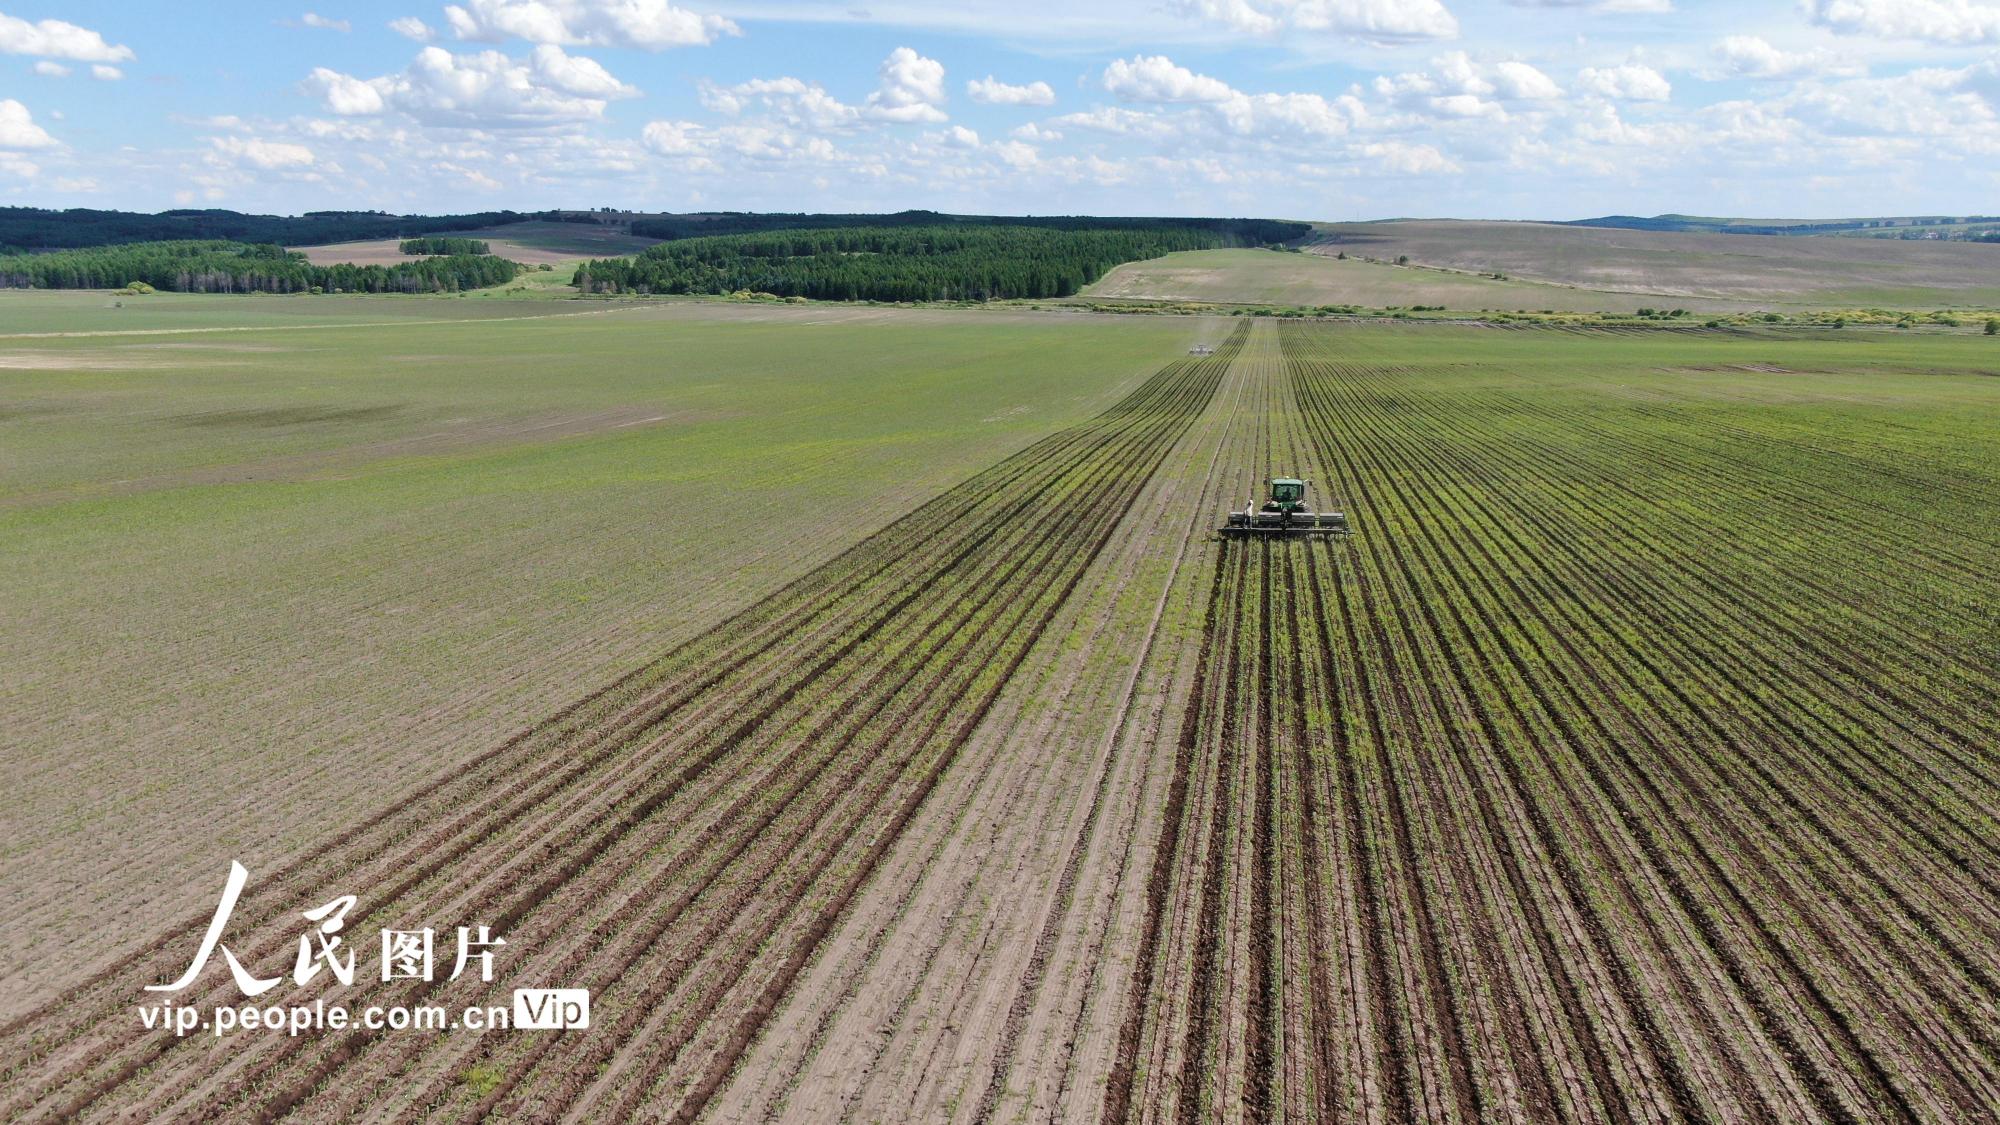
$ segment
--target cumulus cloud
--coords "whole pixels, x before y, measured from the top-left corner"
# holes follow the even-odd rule
[[[729,86],[703,85],[700,89],[701,102],[710,110],[736,117],[753,105],[791,126],[819,129],[836,129],[851,126],[861,119],[861,109],[839,101],[819,85],[792,76],[773,79],[755,79]]]
[[[420,18],[407,16],[391,20],[387,26],[398,34],[418,42],[429,43],[435,38],[436,32]]]
[[[1975,44],[2000,42],[2000,6],[1983,0],[1801,0],[1809,21],[1838,33],[1921,40],[1943,44]]]
[[[1877,137],[1900,139],[1911,137],[1956,138],[1985,147],[1988,152],[2000,151],[2000,61],[1990,60],[1962,68],[1924,68],[1889,78],[1803,84],[1777,103],[1778,109],[1831,136],[1852,138]]]
[[[317,67],[303,85],[332,112],[341,115],[371,115],[394,109],[427,124],[491,128],[544,126],[600,118],[608,99],[633,96],[638,91],[618,80],[592,59],[567,55],[558,45],[539,45],[525,61],[494,51],[458,55],[437,47],[425,47],[401,74],[364,79]]]
[[[675,157],[692,155],[701,151],[703,128],[696,123],[684,121],[657,120],[647,124],[642,130],[641,139],[645,147],[661,155]]]
[[[679,8],[665,0],[469,0],[464,4],[445,7],[446,21],[457,38],[497,42],[512,38],[540,44],[632,47],[651,50],[710,44],[722,36],[740,34],[740,28],[728,18]]]
[[[1115,106],[1100,106],[1088,111],[1065,114],[1052,119],[1049,123],[1066,129],[1070,128],[1121,136],[1154,137],[1166,137],[1177,132],[1174,123],[1153,113],[1137,111]]]
[[[1040,151],[1033,145],[1020,140],[1011,140],[997,143],[991,146],[994,155],[1011,167],[1018,169],[1025,169],[1035,167],[1041,160]]]
[[[1239,137],[1328,136],[1343,134],[1363,114],[1358,100],[1348,96],[1332,100],[1310,93],[1245,93],[1218,79],[1192,72],[1163,56],[1139,56],[1129,60],[1115,60],[1104,70],[1103,87],[1124,101],[1148,105],[1189,107],[1198,115],[1178,123],[1159,114],[1109,106],[1056,118],[1052,123],[1116,134],[1165,138],[1191,125],[1205,125]]]
[[[34,73],[42,76],[59,78],[70,76],[71,68],[56,62],[47,60],[39,60],[33,66]]]
[[[865,112],[874,117],[889,121],[938,123],[947,119],[940,108],[946,97],[944,85],[945,68],[937,60],[924,57],[909,47],[897,47],[879,67],[880,84],[867,100]]]
[[[1760,37],[1741,35],[1726,37],[1712,49],[1718,65],[1703,76],[1714,78],[1732,78],[1777,79],[1817,73],[1851,73],[1857,68],[1836,61],[1824,51],[1792,52],[1779,49]]]
[[[1476,61],[1460,50],[1432,58],[1430,70],[1377,77],[1371,88],[1404,113],[1422,117],[1505,119],[1508,114],[1504,103],[1552,102],[1563,95],[1557,84],[1538,68],[1521,61],[1506,61],[1488,65]]]
[[[240,163],[264,170],[282,170],[312,166],[315,162],[315,154],[307,147],[294,143],[231,136],[208,138],[215,151]]]
[[[586,97],[621,98],[638,96],[639,90],[617,79],[596,61],[586,57],[568,55],[558,46],[545,44],[536,47],[531,56],[532,72],[554,89]]]
[[[1178,0],[1178,10],[1247,33],[1269,36],[1288,31],[1333,32],[1373,40],[1453,39],[1458,33],[1458,23],[1440,0]]]
[[[0,99],[0,149],[20,150],[51,147],[56,144],[55,139],[35,123],[28,108],[16,99]]]
[[[124,78],[123,71],[117,67],[104,64],[92,64],[91,69],[92,78],[102,81],[115,81]]]
[[[1640,64],[1626,64],[1607,68],[1586,68],[1578,75],[1578,88],[1608,99],[1632,101],[1668,101],[1671,97],[1671,84],[1662,74],[1650,67]]]
[[[1656,13],[1673,11],[1672,0],[1507,0],[1513,6],[1543,8],[1572,8],[1607,12]]]
[[[1504,61],[1495,66],[1495,82],[1499,92],[1505,98],[1528,101],[1549,100],[1561,97],[1562,93],[1554,81],[1534,66],[1518,61]]]
[[[1237,93],[1224,81],[1193,72],[1174,63],[1165,56],[1137,56],[1129,60],[1114,60],[1105,70],[1102,80],[1105,89],[1123,100],[1152,103],[1214,103],[1230,99]]]
[[[960,125],[951,125],[940,137],[941,142],[948,147],[967,149],[976,149],[981,145],[978,132]]]
[[[1351,98],[1329,100],[1318,94],[1302,93],[1239,94],[1212,107],[1228,131],[1243,136],[1286,137],[1300,135],[1327,137],[1345,134],[1360,113],[1359,102]]]
[[[336,31],[344,33],[351,31],[351,25],[349,21],[327,17],[308,11],[301,17],[300,22],[305,27]]]
[[[87,62],[109,63],[133,60],[135,56],[131,49],[122,45],[110,45],[98,32],[59,20],[45,19],[34,23],[0,13],[0,52]]]
[[[986,79],[973,80],[967,83],[967,94],[974,101],[982,104],[1048,106],[1055,102],[1055,94],[1049,83],[1036,81],[1026,85],[1014,85],[1002,82],[989,75]]]
[[[1462,168],[1432,145],[1390,140],[1365,144],[1359,147],[1358,152],[1384,170],[1401,175],[1429,175],[1458,173]]]
[[[342,115],[369,115],[382,112],[386,105],[384,90],[390,83],[390,79],[377,79],[373,83],[322,67],[314,69],[304,84],[306,91],[319,97],[329,111]]]

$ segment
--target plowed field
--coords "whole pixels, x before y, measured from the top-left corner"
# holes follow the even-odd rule
[[[49,1005],[0,1026],[0,1116],[25,1119],[881,1121],[1972,1121],[2000,1105],[2000,353],[1977,336],[1551,331],[1242,320],[1210,356],[1172,360],[1102,413],[1044,436],[634,670],[255,876],[225,939],[246,965],[291,965],[301,908],[354,892],[353,931],[428,919],[485,923],[507,938],[493,979],[376,981],[370,948],[357,984],[283,982],[283,1004],[505,1006],[516,987],[590,988],[588,1031],[173,1034],[142,1029],[134,1013],[201,943],[212,899]],[[1358,534],[1332,543],[1218,543],[1212,527],[1270,476],[1296,473],[1345,507]],[[175,1000],[205,1006],[240,1002],[219,960]]]

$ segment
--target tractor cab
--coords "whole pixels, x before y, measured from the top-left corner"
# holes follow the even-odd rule
[[[1289,478],[1278,478],[1270,481],[1269,498],[1263,508],[1268,512],[1292,512],[1302,509],[1306,486],[1303,480]]]
[[[1242,510],[1229,513],[1226,524],[1217,531],[1225,539],[1272,537],[1279,538],[1324,537],[1348,534],[1348,528],[1344,513],[1337,511],[1315,513],[1306,503],[1309,481],[1297,478],[1273,478],[1266,481],[1267,499],[1259,506],[1254,500]]]

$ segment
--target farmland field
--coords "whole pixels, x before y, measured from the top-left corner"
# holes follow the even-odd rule
[[[1521,222],[1414,220],[1364,223],[1317,224],[1319,241],[1311,251],[1331,255],[1341,252],[1390,262],[1406,255],[1413,264],[1473,272],[1500,272],[1513,281],[1607,296],[1619,294],[1745,302],[1768,308],[1849,306],[1903,308],[2000,307],[2000,246],[1976,243],[1641,231]]]
[[[1515,279],[1499,280],[1473,273],[1392,265],[1387,261],[1338,260],[1336,246],[1323,251],[1294,254],[1248,249],[1186,251],[1116,267],[1081,295],[1091,301],[1187,301],[1295,306],[1348,305],[1377,308],[1423,305],[1462,310],[1590,312],[1628,312],[1662,303],[1658,295],[1612,292]],[[1747,300],[1692,298],[1675,303],[1697,312],[1742,312],[1757,306]]]
[[[444,771],[576,694],[729,615],[992,461],[1110,401],[1215,325],[1153,319],[1114,323],[825,307],[799,311],[691,304],[494,320],[477,301],[163,296],[105,311],[103,294],[6,293],[0,323],[61,325],[96,334],[147,316],[131,334],[0,340],[0,554],[5,560],[0,694],[9,722],[0,776],[16,798],[5,811],[0,1012],[11,1016],[211,891],[210,838],[253,863],[296,852],[386,794]],[[138,809],[186,809],[205,800],[233,810],[229,824]],[[140,929],[82,925],[98,909],[125,913]],[[166,307],[200,331],[162,334]]]
[[[1990,1113],[2000,1068],[2000,344],[1966,332],[1579,329],[666,304],[565,317],[387,324],[261,327],[225,335],[13,338],[0,376],[10,605],[7,867],[65,873],[6,904],[0,1116],[339,1120],[362,1112],[447,1119],[884,1120],[1974,1120]],[[370,1004],[493,1005],[521,985],[591,988],[588,1034],[175,1037],[134,1027],[133,998],[184,968],[228,856],[254,867],[230,940],[247,963],[286,962],[300,905],[355,892],[368,925],[475,916],[508,936],[495,980],[363,982]],[[1334,543],[1217,543],[1211,529],[1266,477],[1294,472],[1345,508],[1358,534]],[[228,974],[211,970],[183,999],[227,1003]],[[89,952],[62,976],[44,969],[55,947]]]
[[[636,237],[617,229],[588,224],[533,220],[491,228],[442,233],[487,241],[492,254],[531,266],[545,264],[560,265],[585,259],[630,255],[656,243],[655,239]],[[393,238],[297,247],[314,264],[353,263],[391,265],[411,259],[400,251],[401,240]]]

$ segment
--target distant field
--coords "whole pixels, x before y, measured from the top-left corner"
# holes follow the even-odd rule
[[[56,942],[76,969],[213,893],[210,839],[260,867],[638,663],[842,550],[919,501],[1103,405],[1217,325],[1174,319],[678,303],[514,320],[503,303],[444,299],[156,297],[106,311],[102,294],[0,292],[0,328],[138,326],[135,335],[0,339],[0,661],[0,709],[9,717],[0,782],[10,794],[0,852],[0,1017],[52,994]],[[110,910],[131,927],[81,926],[61,910]],[[79,896],[55,900],[39,872],[58,872]],[[227,820],[180,815],[198,795]],[[153,334],[175,323],[229,331]]]
[[[1418,264],[1477,272],[1500,272],[1515,280],[1607,293],[1741,302],[1761,307],[1993,308],[2000,305],[2000,246],[1923,241],[1674,233],[1566,226],[1540,223],[1426,220],[1320,225],[1322,241],[1311,249],[1324,256],[1345,252],[1389,261],[1405,255]]]
[[[635,237],[612,229],[582,224],[554,222],[529,222],[484,229],[438,233],[477,238],[490,242],[492,254],[529,265],[557,264],[585,259],[628,255],[655,244],[658,240]],[[393,264],[410,259],[399,251],[400,238],[297,247],[315,264]]]
[[[1163,300],[1306,306],[1350,304],[1376,308],[1421,305],[1473,311],[1629,312],[1662,303],[1656,297],[1617,293],[1602,293],[1511,279],[1501,281],[1469,274],[1340,259],[1328,255],[1276,253],[1265,250],[1230,249],[1182,252],[1117,267],[1081,295],[1090,300]],[[1748,310],[1749,302],[1692,298],[1674,303],[1694,311],[1711,312]]]
[[[487,290],[461,299],[427,295],[411,296],[220,294],[159,293],[126,298],[101,290],[44,290],[40,291],[0,291],[0,349],[9,335],[34,338],[60,334],[95,334],[175,333],[409,324],[425,321],[514,318],[533,315],[599,315],[630,303],[593,301],[588,304],[541,302],[530,305],[486,300]],[[530,274],[523,279],[535,283],[548,275]]]
[[[1995,1085],[2000,697],[2000,343],[1977,335],[1873,328],[1696,330],[676,303],[579,316],[234,333],[21,340],[0,375],[0,730],[0,1118],[44,1121],[410,1118],[743,1121],[1989,1121]],[[283,982],[260,1003],[504,1008],[518,987],[589,987],[591,1030],[572,1034],[150,1033],[133,1018],[146,988],[184,969],[230,857],[255,872],[230,921],[229,950],[274,977],[296,962],[302,906],[354,893],[359,980]],[[493,975],[374,980],[376,927],[488,922],[505,932]],[[1357,529],[1341,541],[1218,542],[1218,519],[1276,474],[1305,476]],[[181,999],[236,1007],[243,992],[213,963]]]

